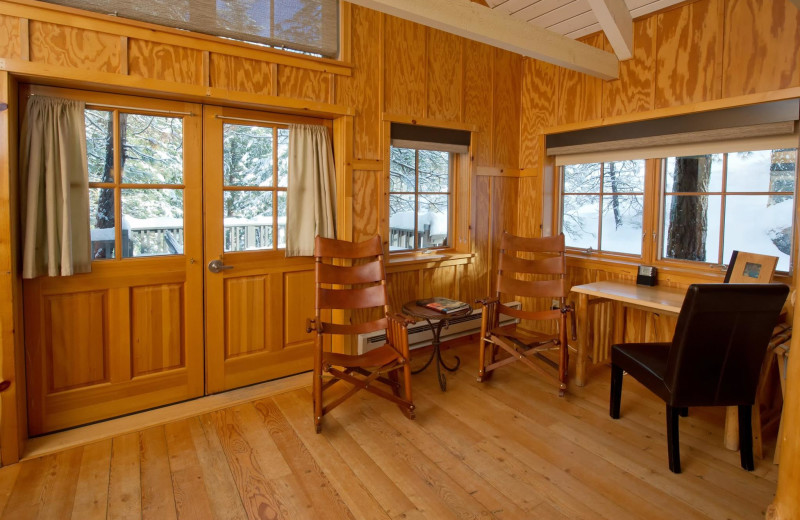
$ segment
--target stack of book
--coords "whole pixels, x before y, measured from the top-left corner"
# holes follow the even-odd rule
[[[435,297],[433,298],[425,299],[417,301],[417,305],[445,314],[454,313],[465,309],[470,308],[469,304],[459,301],[446,298]]]

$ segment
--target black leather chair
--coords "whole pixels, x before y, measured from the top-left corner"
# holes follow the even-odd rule
[[[689,287],[678,319],[672,343],[633,343],[614,345],[612,351],[610,414],[612,418],[619,419],[623,371],[627,372],[666,402],[669,467],[675,473],[680,473],[678,416],[685,416],[690,406],[738,406],[741,466],[751,472],[754,468],[752,446],[751,407],[754,403],[760,368],[771,335],[789,291],[788,286],[781,284],[696,284]]]

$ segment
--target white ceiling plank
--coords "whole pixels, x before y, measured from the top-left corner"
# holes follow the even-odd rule
[[[548,28],[572,17],[580,15],[587,12],[591,13],[592,11],[586,0],[574,0],[564,4],[560,7],[528,21],[542,27]]]
[[[531,5],[517,11],[514,16],[523,20],[530,21],[540,16],[560,8],[566,3],[573,0],[541,0],[537,2],[527,2]]]
[[[589,11],[579,15],[565,20],[554,25],[547,27],[548,30],[574,38],[571,34],[576,31],[586,28],[590,26],[595,26],[595,32],[600,31],[601,29],[593,12]]]
[[[351,3],[382,12],[526,56],[604,79],[617,79],[619,72],[619,61],[614,55],[524,22],[482,6],[461,0],[350,0]]]
[[[624,0],[587,0],[596,16],[598,21],[616,54],[620,60],[626,60],[632,58],[633,54],[633,22],[631,14]]]
[[[572,39],[577,39],[587,35],[602,31],[600,24],[595,22],[591,25],[569,32],[565,33],[564,35]]]
[[[505,13],[512,14],[528,6],[534,2],[534,0],[509,0],[495,7],[496,11],[497,10]]]
[[[638,18],[662,9],[667,8],[682,2],[682,0],[656,0],[645,3],[639,1],[635,7],[631,6],[630,12],[633,18]]]

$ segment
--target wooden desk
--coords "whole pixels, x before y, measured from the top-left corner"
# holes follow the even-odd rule
[[[582,387],[586,382],[586,374],[589,355],[589,307],[594,304],[606,301],[620,301],[624,306],[636,308],[655,313],[678,315],[685,297],[686,289],[679,289],[657,286],[653,287],[641,286],[631,283],[611,281],[602,281],[572,287],[571,291],[578,295],[577,315],[578,325],[578,348],[575,383]],[[614,329],[614,343],[621,343],[623,339],[625,314],[620,312],[615,318]],[[604,361],[609,357],[610,345],[595,345],[591,361],[596,364]]]

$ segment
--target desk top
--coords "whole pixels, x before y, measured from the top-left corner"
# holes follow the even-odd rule
[[[621,302],[656,312],[661,312],[679,315],[686,293],[686,289],[680,289],[658,286],[652,287],[636,285],[632,283],[613,281],[603,281],[571,287],[571,291],[577,293]]]

